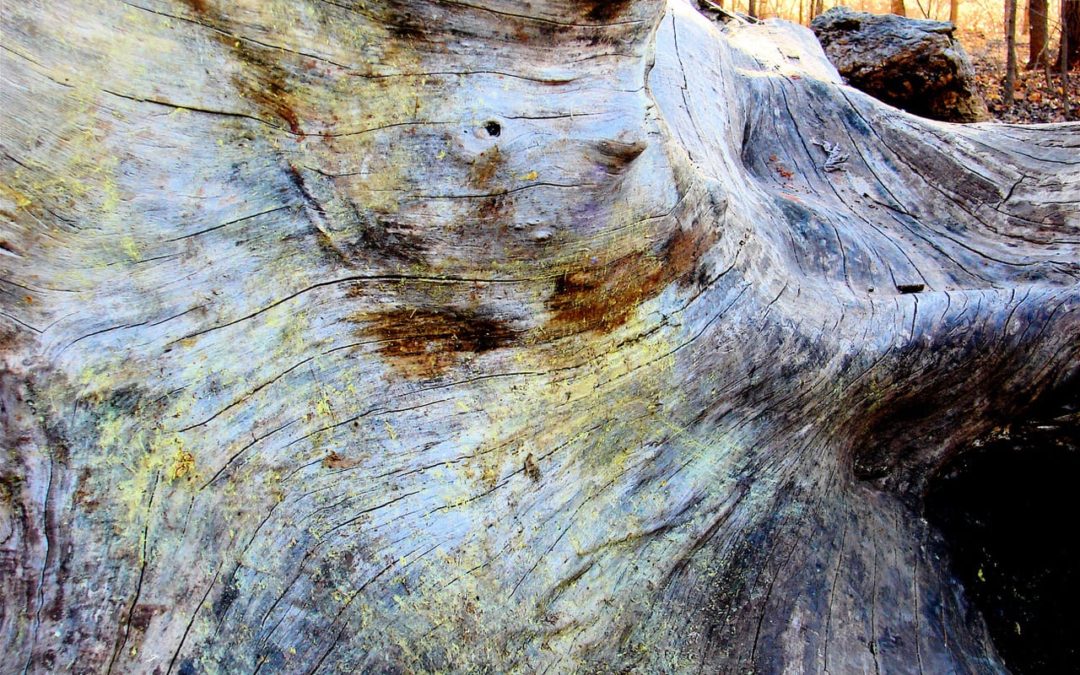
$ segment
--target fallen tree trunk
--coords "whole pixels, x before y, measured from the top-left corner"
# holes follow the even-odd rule
[[[918,510],[929,476],[970,442],[1076,389],[1079,184],[1077,126],[956,126],[913,118],[842,85],[808,30],[777,22],[721,29],[681,2],[418,2],[138,2],[11,4],[4,14],[2,311],[4,448],[1,505],[4,670],[100,672],[475,670],[1001,671],[1004,667]]]

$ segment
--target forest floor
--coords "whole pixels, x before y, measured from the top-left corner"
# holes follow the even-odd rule
[[[1062,86],[1060,72],[1052,72],[1048,87],[1045,69],[1024,70],[1027,60],[1028,45],[1026,41],[1017,43],[1018,76],[1012,106],[1004,102],[1004,86],[1006,67],[1006,51],[1004,37],[989,37],[986,33],[978,31],[958,31],[957,36],[970,57],[976,72],[977,85],[988,106],[990,113],[995,120],[1012,123],[1035,123],[1073,121],[1080,120],[1080,72],[1074,69],[1070,74],[1067,88],[1070,111],[1066,111],[1064,91]]]

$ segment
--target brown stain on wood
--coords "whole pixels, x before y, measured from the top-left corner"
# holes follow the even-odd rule
[[[475,216],[479,222],[498,223],[506,224],[513,219],[514,209],[513,201],[509,195],[498,195],[482,199],[475,210]]]
[[[469,182],[474,187],[481,188],[490,186],[494,179],[498,175],[505,164],[505,158],[501,153],[498,146],[493,146],[480,154],[470,167]]]
[[[203,14],[207,12],[208,8],[206,0],[181,0],[186,4],[195,12],[198,14]]]
[[[691,284],[700,259],[718,239],[717,231],[708,225],[699,223],[690,229],[676,228],[658,252],[637,251],[604,264],[590,263],[579,269],[562,274],[555,282],[554,290],[548,301],[548,308],[552,315],[545,332],[554,337],[589,331],[608,333],[625,324],[642,303],[658,295],[670,282],[685,286]]]
[[[361,463],[360,459],[344,457],[335,451],[332,451],[324,457],[321,463],[322,467],[328,469],[347,469],[355,467]]]
[[[472,188],[498,193],[498,180],[505,172],[506,158],[501,152],[498,146],[493,146],[479,155],[470,168],[468,182]],[[507,227],[513,219],[515,211],[514,200],[512,194],[492,194],[494,195],[477,200],[472,215],[477,224],[491,225]]]
[[[665,243],[662,253],[669,280],[677,283],[684,288],[692,284],[694,277],[693,272],[698,268],[702,258],[719,239],[719,230],[710,222],[705,223],[698,221],[689,229],[677,228]]]
[[[290,81],[293,77],[278,61],[280,50],[262,46],[237,36],[226,17],[210,8],[206,0],[182,0],[200,17],[200,21],[215,29],[213,35],[215,40],[233,54],[240,66],[232,77],[233,84],[239,94],[262,110],[284,121],[293,134],[303,134],[299,116],[294,108],[295,102]]]
[[[418,8],[403,7],[395,4],[381,11],[373,10],[378,13],[374,18],[383,25],[390,36],[406,43],[426,40],[432,29],[433,23],[436,19],[430,16],[424,16],[422,7]]]
[[[587,19],[596,22],[609,22],[619,17],[631,4],[630,0],[593,0],[581,3]]]
[[[293,185],[303,198],[306,204],[319,214],[325,217],[325,211],[319,201],[312,195],[307,186],[303,176],[293,163],[288,163],[286,173]]]
[[[553,315],[549,323],[549,332],[557,336],[588,331],[610,332],[627,322],[632,314],[643,301],[656,295],[661,290],[663,275],[662,261],[657,257],[643,252],[635,252],[604,265],[598,264],[562,274],[555,282],[554,292],[548,302],[548,308]]]
[[[149,627],[154,615],[159,613],[166,609],[163,605],[139,604],[132,609],[129,620],[130,626],[141,632],[145,632]]]
[[[294,99],[289,81],[290,75],[276,60],[271,49],[252,45],[242,40],[223,35],[220,38],[231,50],[244,67],[233,78],[233,83],[239,93],[260,108],[285,121],[293,134],[303,134],[298,115],[294,109]]]
[[[85,467],[80,471],[77,484],[78,486],[73,496],[73,504],[78,506],[88,513],[93,513],[101,505],[97,497],[98,491],[92,482],[93,474],[90,469]]]
[[[398,309],[354,315],[350,320],[361,325],[357,331],[364,337],[375,336],[379,342],[378,351],[401,375],[413,379],[430,379],[440,376],[469,356],[488,352],[510,345],[518,335],[505,321],[466,310],[418,308],[414,309]]]
[[[648,144],[643,141],[624,142],[615,140],[606,140],[596,144],[593,153],[593,160],[607,172],[614,175],[620,174],[638,157],[646,150]]]
[[[10,243],[6,240],[0,239],[0,250],[16,255],[21,255],[20,251],[15,248],[13,244]],[[0,216],[7,218],[12,221],[15,221],[14,215],[7,212],[0,212]]]
[[[533,454],[529,453],[525,458],[523,465],[523,469],[526,475],[534,482],[539,482],[541,475],[539,467]]]

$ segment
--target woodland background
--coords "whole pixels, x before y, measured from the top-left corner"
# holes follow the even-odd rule
[[[953,21],[957,26],[956,35],[971,58],[977,74],[978,86],[995,120],[1013,123],[1042,123],[1080,120],[1080,77],[1077,73],[1077,52],[1080,46],[1080,0],[1070,0],[960,0],[956,2],[944,0],[725,0],[713,4],[763,19],[780,18],[806,25],[817,15],[835,6],[843,5],[859,11],[900,14],[913,18]],[[1015,2],[1015,37],[1016,71],[1012,102],[1006,94],[1008,72],[1008,13]],[[1065,44],[1071,53],[1071,76],[1062,77],[1060,60],[1062,17],[1062,9],[1077,20],[1068,23],[1072,39]],[[1044,59],[1033,58],[1031,43],[1039,44],[1039,30],[1045,3],[1046,33]]]

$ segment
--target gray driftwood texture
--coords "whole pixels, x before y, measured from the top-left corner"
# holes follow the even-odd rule
[[[417,671],[992,672],[1003,670],[978,616],[968,608],[918,510],[925,477],[949,455],[1069,386],[1077,374],[1080,136],[1077,126],[954,126],[911,117],[843,85],[808,30],[779,22],[720,29],[681,0],[621,2],[69,1],[10,1],[3,8],[2,238],[0,242],[3,451],[0,479],[0,659],[6,672],[269,673]]]

